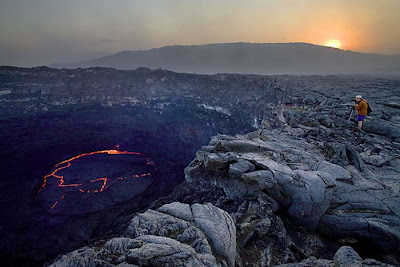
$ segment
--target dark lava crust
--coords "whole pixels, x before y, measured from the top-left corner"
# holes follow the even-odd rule
[[[217,134],[242,134],[257,129],[283,129],[301,132],[307,142],[318,144],[325,155],[333,162],[338,161],[336,151],[343,147],[364,143],[368,140],[354,136],[356,131],[354,117],[348,121],[351,101],[357,93],[364,95],[373,106],[373,112],[368,118],[364,130],[374,138],[375,146],[371,154],[387,146],[400,150],[399,113],[399,96],[400,80],[394,77],[342,76],[270,76],[226,74],[208,75],[181,74],[160,70],[139,69],[135,71],[122,71],[106,68],[96,68],[69,70],[64,69],[0,67],[0,171],[2,175],[0,182],[0,248],[2,265],[39,265],[61,254],[124,229],[127,223],[134,213],[148,208],[154,201],[166,196],[179,184],[184,181],[184,169],[192,160],[200,148],[208,143],[211,137]],[[45,200],[38,193],[43,183],[44,176],[54,171],[54,167],[57,163],[81,154],[94,151],[114,149],[117,144],[122,151],[137,151],[151,158],[157,164],[150,183],[146,185],[146,190],[138,194],[132,186],[132,195],[127,194],[110,205],[106,195],[103,206],[95,197],[95,204],[88,203],[82,214],[77,209],[70,213],[61,208],[58,213],[50,210],[54,202]],[[184,198],[190,202],[213,200],[216,192],[211,191],[188,193]],[[139,167],[133,164],[132,169],[106,173],[118,179],[118,172],[137,173]],[[375,156],[370,163],[390,168],[381,158]],[[103,178],[101,168],[111,169],[103,165],[91,180]],[[350,151],[359,153],[363,147],[359,146]],[[90,168],[95,169],[98,163],[93,163]],[[94,188],[82,188],[82,190],[97,190]],[[125,194],[130,190],[130,186],[124,189]]]

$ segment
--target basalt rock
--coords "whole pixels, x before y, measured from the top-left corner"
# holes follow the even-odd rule
[[[164,205],[157,210],[149,210],[133,217],[124,236],[113,238],[100,246],[88,247],[72,252],[57,259],[51,266],[210,266],[235,266],[236,254],[236,227],[230,215],[224,211],[210,204],[196,204],[190,205],[176,202]]]
[[[312,229],[316,228],[321,217],[327,210],[331,201],[336,184],[335,177],[339,175],[348,178],[349,175],[334,172],[338,169],[345,173],[344,169],[338,166],[333,167],[321,157],[306,152],[304,145],[291,139],[272,135],[268,136],[268,140],[263,140],[257,136],[252,138],[250,134],[246,136],[239,136],[233,140],[220,135],[210,143],[215,143],[214,150],[208,153],[213,156],[214,162],[218,162],[221,167],[217,170],[208,166],[207,161],[196,160],[192,162],[186,170],[186,176],[188,180],[205,179],[211,178],[211,182],[222,188],[226,192],[227,196],[233,198],[244,198],[249,200],[264,196],[270,198],[277,210],[287,210],[288,216],[302,226]],[[247,170],[239,177],[233,176],[231,170],[240,163],[244,166],[243,162],[256,166],[254,171]],[[228,153],[232,161],[226,161]],[[330,166],[333,171],[327,173],[330,169],[326,166]],[[210,172],[215,172],[215,175],[210,175]],[[207,159],[208,155],[203,156]]]
[[[308,142],[290,126],[280,131],[258,131],[236,136],[220,135],[213,137],[209,144],[196,153],[196,157],[185,170],[186,182],[178,186],[171,195],[157,200],[147,211],[134,215],[124,234],[59,257],[52,265],[57,266],[197,266],[393,266],[382,262],[399,264],[398,251],[400,240],[400,222],[398,172],[396,156],[384,147],[372,146],[368,142],[358,146],[354,143],[327,143]],[[383,162],[363,160],[374,155],[380,155],[387,160]]]
[[[270,266],[316,259],[333,259],[336,250],[344,245],[351,245],[362,258],[370,257],[399,265],[399,206],[400,144],[398,130],[400,126],[398,89],[400,82],[394,77],[338,76],[268,76],[227,74],[207,75],[181,74],[160,70],[141,69],[132,71],[98,68],[63,70],[40,68],[25,69],[2,67],[0,71],[2,132],[2,172],[8,179],[2,179],[1,230],[3,239],[0,243],[2,261],[42,262],[76,248],[78,244],[89,244],[88,248],[68,254],[77,265],[115,265],[126,266],[150,264],[148,258],[159,254],[152,264],[215,264],[232,264],[233,258],[236,266]],[[54,163],[84,152],[110,148],[121,143],[125,147],[150,154],[157,163],[157,178],[145,193],[134,199],[119,199],[120,189],[111,188],[103,193],[116,192],[117,196],[100,196],[121,203],[103,210],[100,201],[87,206],[101,211],[65,220],[57,214],[45,214],[34,199],[45,175],[52,171]],[[222,234],[229,237],[226,231],[212,231],[209,226],[191,221],[194,206],[208,203],[228,213],[236,227],[236,254],[231,241],[219,240]],[[131,217],[171,215],[179,224],[162,228],[166,235],[141,234],[140,222],[121,237]],[[358,131],[352,98],[359,93],[366,97],[374,110],[367,117],[362,131]],[[187,228],[189,222],[199,245],[176,239],[171,231]],[[202,211],[203,217],[220,218],[207,209]],[[220,135],[212,139],[209,145],[203,146],[217,133],[231,134],[242,133],[237,136]],[[195,161],[186,168],[186,182],[183,182],[183,169],[195,156]],[[137,187],[123,189],[129,196]],[[102,247],[106,257],[95,256]],[[59,210],[72,194],[68,194],[65,201],[56,206]],[[119,259],[107,250],[126,256]],[[159,228],[149,225],[149,232]],[[176,202],[183,204],[176,210]],[[111,241],[98,241],[100,237]],[[246,134],[257,129],[265,130]],[[123,251],[134,250],[134,254]]]
[[[387,264],[371,259],[367,259],[363,260],[354,250],[353,248],[346,246],[342,246],[335,254],[333,260],[319,259],[314,258],[316,257],[311,257],[298,263],[279,265],[275,267],[306,267],[310,266],[329,267],[366,267],[370,266],[381,267],[391,267],[395,265]]]
[[[239,232],[248,232],[238,244],[248,244],[252,240],[256,243],[260,241],[256,224],[264,220],[271,221],[277,213],[284,221],[281,229],[287,229],[292,234],[280,231],[286,238],[287,243],[283,245],[287,251],[282,253],[287,259],[278,259],[267,252],[268,244],[260,254],[260,266],[264,262],[277,264],[293,258],[297,259],[311,255],[316,246],[329,251],[326,239],[338,245],[346,240],[353,240],[360,249],[374,248],[375,252],[393,255],[397,254],[400,243],[400,227],[398,170],[389,166],[390,160],[396,161],[392,152],[384,149],[379,151],[380,155],[375,155],[373,151],[360,152],[359,148],[350,143],[343,147],[343,153],[335,157],[327,157],[319,144],[308,142],[294,135],[292,129],[281,131],[259,131],[234,137],[221,135],[214,137],[207,148],[198,152],[203,157],[197,157],[185,170],[186,180],[192,182],[200,181],[212,184],[223,190],[227,197],[237,202],[250,203],[267,211],[258,218],[237,224]],[[305,229],[301,237],[302,241],[297,243],[292,230],[299,227]],[[239,222],[244,214],[250,218],[254,211],[249,211],[249,203],[246,212],[237,213],[235,217]],[[211,154],[214,162],[218,162],[218,168],[210,168],[205,161]],[[310,233],[316,233],[315,240],[308,248],[304,241],[310,238]],[[333,250],[326,255],[332,256]],[[255,166],[254,170],[246,166]],[[388,165],[385,169],[378,167]],[[239,173],[238,166],[242,166]]]

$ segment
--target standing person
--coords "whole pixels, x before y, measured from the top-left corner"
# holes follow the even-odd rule
[[[365,117],[367,115],[368,105],[367,101],[364,100],[361,95],[357,95],[356,97],[356,101],[355,102],[354,107],[358,112],[358,127],[361,131]]]

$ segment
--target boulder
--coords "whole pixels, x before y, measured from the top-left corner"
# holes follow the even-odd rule
[[[316,173],[297,170],[298,180],[295,181],[284,186],[285,192],[291,196],[292,204],[288,210],[288,215],[293,221],[298,223],[309,229],[314,229],[318,226],[320,218],[321,218],[329,207],[330,202],[332,198],[333,190],[330,184],[327,185],[321,177]],[[326,179],[330,180],[331,178]]]
[[[268,189],[272,188],[277,184],[277,180],[274,177],[271,171],[267,170],[261,170],[259,171],[255,171],[248,173],[242,175],[241,177],[243,181],[248,182],[256,182],[258,185],[260,190]]]
[[[187,221],[191,221],[193,220],[193,216],[191,208],[189,204],[181,203],[177,202],[173,202],[173,203],[166,204],[159,208],[158,211],[169,214],[177,218],[179,218]]]
[[[237,162],[230,164],[229,169],[229,176],[233,178],[238,177],[239,177],[243,174],[250,171],[254,171],[255,170],[255,166],[251,163],[246,160],[242,159],[239,159],[238,162]]]
[[[343,246],[338,249],[334,256],[333,260],[322,259],[318,259],[312,256],[300,262],[296,263],[277,265],[274,267],[308,267],[312,266],[325,267],[394,267],[394,265],[386,264],[376,260],[371,259],[367,259],[363,260],[354,250],[354,249],[348,246]]]
[[[347,267],[352,266],[356,267],[358,266],[362,266],[362,259],[354,250],[354,249],[348,246],[342,246],[335,254],[333,260],[339,267]]]
[[[345,169],[341,166],[336,164],[331,163],[327,161],[323,161],[319,163],[316,169],[316,170],[328,173],[336,180],[349,181],[353,180],[352,179],[351,174]]]
[[[192,207],[193,217],[195,225],[204,233],[211,242],[211,245],[217,254],[227,259],[228,266],[235,266],[236,248],[236,229],[235,224],[233,220],[230,215],[221,209],[217,208],[210,204],[200,205],[202,204],[193,204]]]
[[[204,162],[205,166],[211,170],[221,170],[227,168],[228,168],[229,164],[237,161],[237,157],[234,154],[230,153],[209,153],[204,156]]]

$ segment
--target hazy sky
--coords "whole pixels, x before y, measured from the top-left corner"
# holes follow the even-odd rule
[[[82,59],[95,58],[107,53],[114,53],[123,50],[147,49],[176,44],[198,44],[232,42],[255,42],[259,43],[280,42],[305,42],[324,45],[328,40],[335,39],[342,41],[342,49],[364,52],[391,54],[400,54],[400,0],[219,0],[35,0],[0,0],[0,65],[14,65],[25,66],[40,65],[58,62],[70,62]]]

